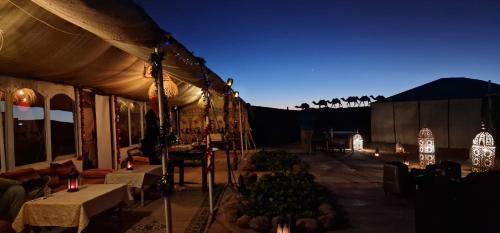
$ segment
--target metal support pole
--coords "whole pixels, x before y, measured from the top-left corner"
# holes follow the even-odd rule
[[[229,121],[229,101],[230,87],[226,86],[225,88],[226,88],[224,95],[224,104],[223,108],[224,114],[224,125],[225,123],[224,132],[224,138],[226,154],[227,168],[228,184],[232,185],[232,175],[231,170],[232,170],[231,166],[230,155],[230,134],[229,130],[230,126]]]
[[[243,141],[243,134],[242,119],[241,102],[241,101],[242,100],[238,99],[239,118],[239,122],[240,140],[240,147],[242,159],[245,159],[245,155]]]
[[[165,96],[163,80],[162,63],[164,53],[159,51],[156,47],[151,56],[152,70],[152,75],[156,81],[157,91],[157,95],[159,108],[160,130],[160,153],[162,160],[162,180],[163,188],[166,189],[172,184],[167,183],[171,180],[170,179],[169,169],[167,169],[169,156],[168,153],[168,144],[167,137],[169,130],[169,123],[168,108],[168,100],[167,96]],[[171,204],[170,199],[168,196],[168,190],[163,190],[164,208],[166,224],[166,233],[173,233],[172,227]]]

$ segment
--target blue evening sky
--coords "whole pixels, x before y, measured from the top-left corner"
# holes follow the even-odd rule
[[[225,79],[232,76],[235,80],[234,89],[240,91],[244,99],[254,105],[284,108],[314,100],[355,95],[381,95],[390,96],[441,77],[464,76],[500,83],[500,1],[495,0],[312,0],[137,0],[158,23],[197,55],[205,58],[209,67]]]

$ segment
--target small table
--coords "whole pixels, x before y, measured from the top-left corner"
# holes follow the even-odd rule
[[[130,188],[136,188],[140,189],[141,193],[141,206],[145,205],[144,204],[144,187],[155,183],[161,178],[162,174],[162,170],[161,165],[137,165],[131,170],[127,170],[124,168],[113,172],[106,175],[104,183],[109,184],[126,184]]]
[[[184,160],[201,160],[201,169],[202,189],[204,192],[208,191],[207,177],[207,173],[206,169],[207,165],[206,156],[205,150],[197,150],[193,149],[191,150],[183,151],[177,150],[179,151],[169,151],[169,159],[173,164],[175,166],[179,166],[179,184],[182,185],[184,184]],[[169,172],[172,174],[169,181],[173,184],[174,181],[173,170]],[[212,174],[215,166],[214,162],[215,162],[214,156],[212,156]],[[212,175],[212,179],[212,184],[214,181],[214,175]]]
[[[12,224],[12,228],[18,232],[22,231],[26,225],[31,226],[41,226],[76,227],[80,233],[88,224],[90,217],[94,216],[116,206],[122,202],[129,201],[126,184],[90,184],[81,186],[79,192],[72,192],[62,191],[51,194],[48,198],[39,198],[24,203],[20,211]]]

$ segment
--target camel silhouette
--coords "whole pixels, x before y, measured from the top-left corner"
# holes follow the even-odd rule
[[[341,100],[337,98],[334,98],[330,101],[328,101],[326,102],[330,103],[332,108],[336,108],[334,107],[338,105],[339,108],[343,106],[342,105]]]
[[[326,100],[322,99],[317,102],[313,101],[312,102],[313,104],[318,105],[319,108],[322,108],[322,106],[325,108],[329,107],[328,106],[328,102]]]
[[[347,103],[347,106],[350,107],[351,107],[351,103],[353,103],[353,107],[357,105],[358,103],[359,98],[356,96],[351,96],[346,99],[342,98],[340,99]]]
[[[364,104],[364,106],[366,106],[370,105],[371,101],[369,97],[365,95],[366,96],[361,96],[359,99],[359,105]]]
[[[377,102],[382,101],[386,99],[384,96],[380,95],[379,95],[376,97],[375,97],[372,95],[369,96],[373,99],[373,100]]]
[[[301,108],[302,110],[306,110],[310,108],[309,104],[305,103],[303,103],[299,106],[295,106],[295,108]]]

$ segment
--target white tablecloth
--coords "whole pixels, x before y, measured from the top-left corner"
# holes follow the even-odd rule
[[[26,225],[35,226],[48,226],[71,227],[77,227],[80,233],[88,224],[89,218],[116,206],[122,201],[126,202],[129,201],[126,184],[91,184],[82,186],[78,192],[68,192],[64,190],[53,194],[49,197],[45,199],[40,198],[26,202],[22,207],[12,225],[13,229],[20,233]]]
[[[130,187],[139,188],[143,188],[144,185],[148,184],[147,174],[148,175],[159,177],[162,175],[161,165],[140,165],[131,170],[121,169],[117,171],[107,174],[105,178],[105,184],[126,184]]]

